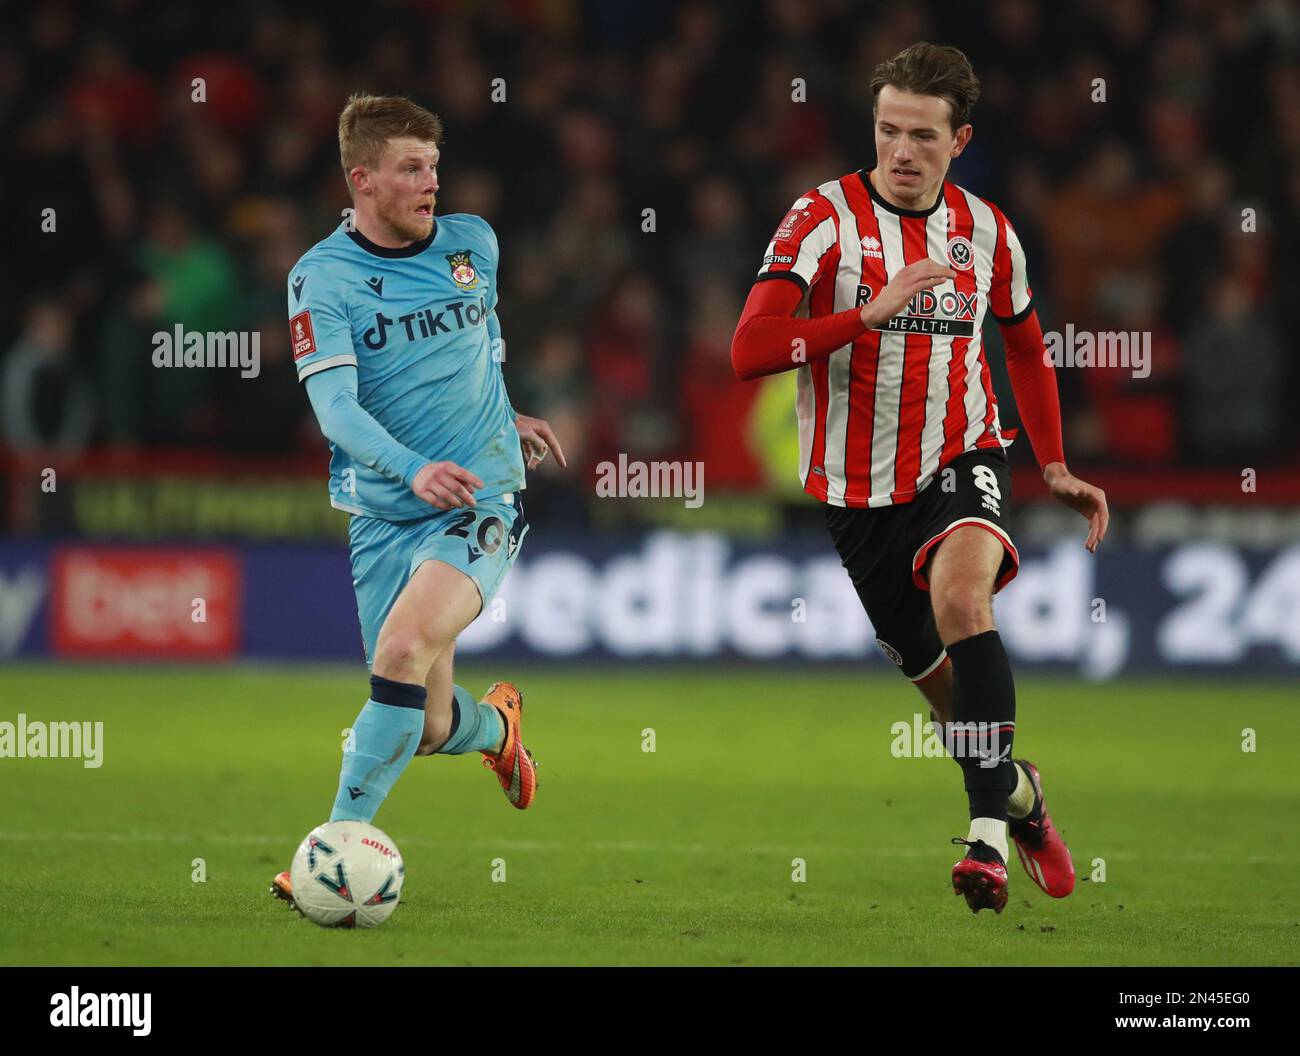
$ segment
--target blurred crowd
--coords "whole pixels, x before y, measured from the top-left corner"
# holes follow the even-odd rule
[[[0,443],[12,449],[163,446],[275,455],[324,447],[290,361],[284,279],[297,257],[336,226],[349,201],[337,154],[336,117],[350,92],[404,93],[439,113],[446,127],[438,211],[480,213],[499,231],[507,379],[516,408],[549,418],[581,466],[609,456],[704,459],[711,487],[754,488],[792,476],[794,423],[789,376],[754,385],[733,380],[729,341],[765,245],[793,199],[806,188],[873,163],[869,79],[873,65],[921,38],[961,46],[984,86],[971,143],[952,178],[1003,207],[1021,235],[1043,327],[1150,332],[1151,376],[1099,369],[1058,370],[1071,463],[1154,467],[1283,464],[1300,450],[1287,408],[1300,407],[1300,360],[1284,327],[1300,310],[1300,12],[1291,0],[1101,0],[869,3],[833,0],[649,3],[559,0],[301,5],[232,0],[216,6],[109,1],[8,7],[0,43],[0,119],[7,150],[0,344]],[[252,330],[261,334],[261,373],[154,368],[151,335],[180,323],[188,330]],[[994,329],[989,344],[1000,392],[1010,399]]]

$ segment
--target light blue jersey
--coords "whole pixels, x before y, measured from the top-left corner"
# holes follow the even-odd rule
[[[495,234],[485,220],[467,213],[436,217],[430,237],[403,249],[387,249],[341,226],[305,254],[289,274],[288,301],[293,352],[299,380],[341,365],[356,367],[358,404],[400,445],[392,456],[366,465],[331,441],[330,502],[336,509],[396,522],[426,517],[437,511],[409,491],[415,472],[426,462],[450,461],[474,473],[485,485],[474,494],[480,500],[524,489],[524,464],[500,365],[499,327],[495,323],[499,250]]]

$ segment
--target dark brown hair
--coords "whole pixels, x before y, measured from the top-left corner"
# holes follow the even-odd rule
[[[378,166],[389,140],[401,137],[413,137],[422,141],[442,144],[443,127],[439,117],[404,96],[377,96],[358,93],[351,96],[340,116],[338,131],[341,162],[346,175],[357,165],[372,168]]]
[[[934,45],[924,41],[910,46],[891,59],[881,63],[875,68],[870,84],[874,116],[878,104],[880,91],[887,85],[909,93],[943,98],[949,102],[951,109],[951,126],[954,131],[968,122],[969,116],[979,96],[979,82],[966,55],[955,47]]]

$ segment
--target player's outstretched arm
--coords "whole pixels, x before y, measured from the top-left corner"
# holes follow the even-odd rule
[[[482,481],[466,470],[450,462],[434,463],[398,442],[360,405],[357,396],[357,369],[350,365],[341,365],[309,375],[304,381],[312,406],[324,435],[357,461],[409,487],[421,499],[440,509],[447,509],[474,504],[472,489],[483,487]]]
[[[1088,519],[1089,530],[1084,546],[1092,553],[1105,536],[1109,517],[1104,491],[1070,474],[1064,460],[1059,402],[1054,367],[1047,357],[1041,327],[1036,312],[1031,310],[1027,317],[1011,325],[1000,325],[1006,350],[1008,371],[1020,416],[1048,487],[1056,498]]]

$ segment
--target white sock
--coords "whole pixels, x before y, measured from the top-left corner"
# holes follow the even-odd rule
[[[1004,863],[1008,860],[1007,823],[998,819],[980,817],[971,820],[967,839],[972,842],[979,840],[998,851]]]
[[[1034,807],[1035,797],[1033,785],[1024,768],[1016,763],[1017,785],[1009,797],[1008,806],[1008,813],[1010,817],[1019,819],[1028,815]]]

